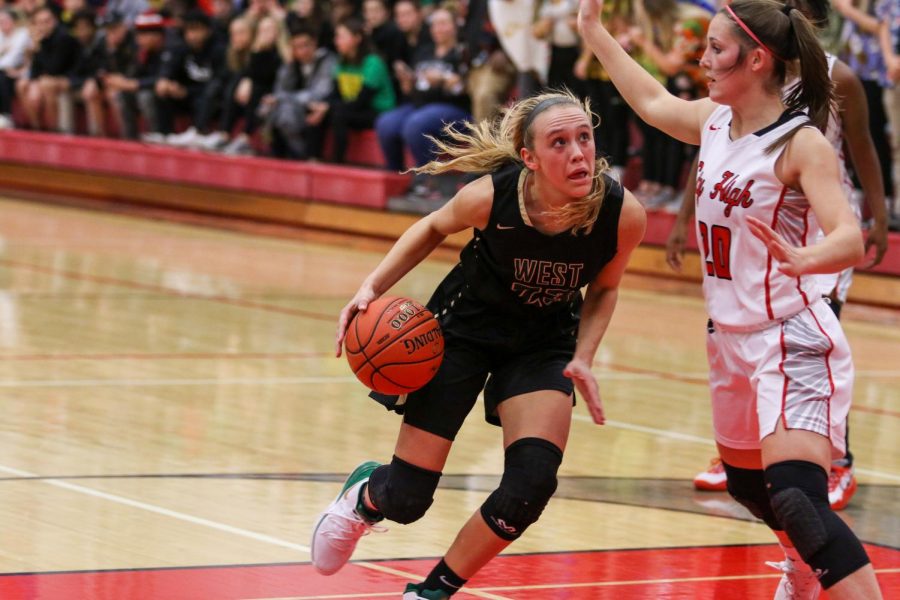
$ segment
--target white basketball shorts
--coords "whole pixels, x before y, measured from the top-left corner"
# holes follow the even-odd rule
[[[761,440],[774,432],[779,418],[787,429],[802,429],[821,434],[830,440],[835,459],[845,454],[846,419],[851,403],[854,372],[849,346],[839,322],[825,301],[818,300],[802,311],[784,321],[759,330],[747,332],[725,331],[716,325],[707,337],[707,345],[714,427],[717,442],[726,447],[738,449],[759,449]]]

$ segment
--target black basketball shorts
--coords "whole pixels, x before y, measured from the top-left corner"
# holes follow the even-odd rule
[[[461,299],[453,308],[439,317],[444,331],[445,344],[444,359],[434,378],[423,388],[404,396],[387,396],[373,392],[369,395],[390,409],[402,414],[406,423],[452,441],[483,390],[485,418],[490,424],[501,425],[497,412],[498,405],[508,398],[537,391],[550,390],[574,396],[573,381],[562,374],[574,353],[578,320],[569,314],[538,320],[526,320],[484,309],[475,301]]]

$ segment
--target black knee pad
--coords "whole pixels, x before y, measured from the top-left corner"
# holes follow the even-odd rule
[[[792,460],[772,464],[764,471],[774,514],[800,555],[807,564],[819,573],[822,585],[825,590],[870,562],[862,545],[846,524],[831,509],[828,500],[828,475],[822,467],[808,461]]]
[[[723,462],[727,477],[727,489],[730,495],[738,502],[744,506],[757,518],[763,520],[771,529],[782,530],[776,518],[770,503],[770,498],[766,488],[764,473],[762,469],[757,470],[747,469],[732,466]]]
[[[488,526],[501,538],[510,541],[517,539],[531,524],[537,521],[557,486],[557,472],[562,460],[562,451],[551,442],[538,438],[523,438],[514,442],[506,449],[504,473],[499,488],[492,493],[481,507],[481,513]]]
[[[378,467],[371,475],[368,484],[370,498],[375,506],[387,519],[403,524],[409,524],[419,519],[427,512],[433,501],[433,496],[442,473],[432,471],[413,465],[394,456],[390,464]]]

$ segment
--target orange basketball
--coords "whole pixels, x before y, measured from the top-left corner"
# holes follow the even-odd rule
[[[428,309],[413,300],[400,297],[382,297],[369,304],[366,311],[357,313],[349,325],[344,342],[346,356],[353,372],[364,385],[377,392],[390,395],[407,393],[417,390],[429,382],[437,371],[443,358],[444,341],[439,322]]]

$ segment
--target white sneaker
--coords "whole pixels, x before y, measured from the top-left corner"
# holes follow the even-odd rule
[[[0,129],[13,129],[15,126],[11,116],[4,114],[0,114]]]
[[[721,458],[717,457],[710,461],[709,467],[704,471],[696,475],[693,481],[695,489],[703,491],[727,491],[727,475]]]
[[[198,135],[194,146],[204,150],[213,151],[220,150],[228,141],[228,136],[223,132],[217,131],[206,135]]]
[[[796,562],[788,556],[783,562],[766,562],[767,565],[781,571],[783,574],[773,600],[818,600],[822,591],[821,585],[818,578],[818,574],[809,569],[807,565],[801,564],[799,569]]]
[[[858,485],[853,470],[852,466],[846,466],[832,465],[829,477],[829,503],[832,509],[836,511],[844,509],[850,501],[857,489]]]
[[[141,142],[156,144],[162,144],[166,143],[167,136],[161,133],[157,132],[147,132],[140,135]]]
[[[166,136],[166,143],[173,146],[186,148],[196,146],[201,136],[195,127],[190,127],[183,132],[175,134],[170,134]]]
[[[248,139],[245,135],[239,135],[226,145],[222,150],[223,153],[227,155],[233,155],[235,156],[242,155],[246,156],[255,154],[253,148]]]
[[[360,515],[356,510],[361,486],[366,483],[374,470],[380,465],[375,462],[369,461],[361,464],[349,475],[337,497],[322,514],[314,530],[311,545],[311,560],[314,567],[318,572],[324,575],[334,574],[348,562],[360,538],[371,531],[382,532],[386,529]]]

